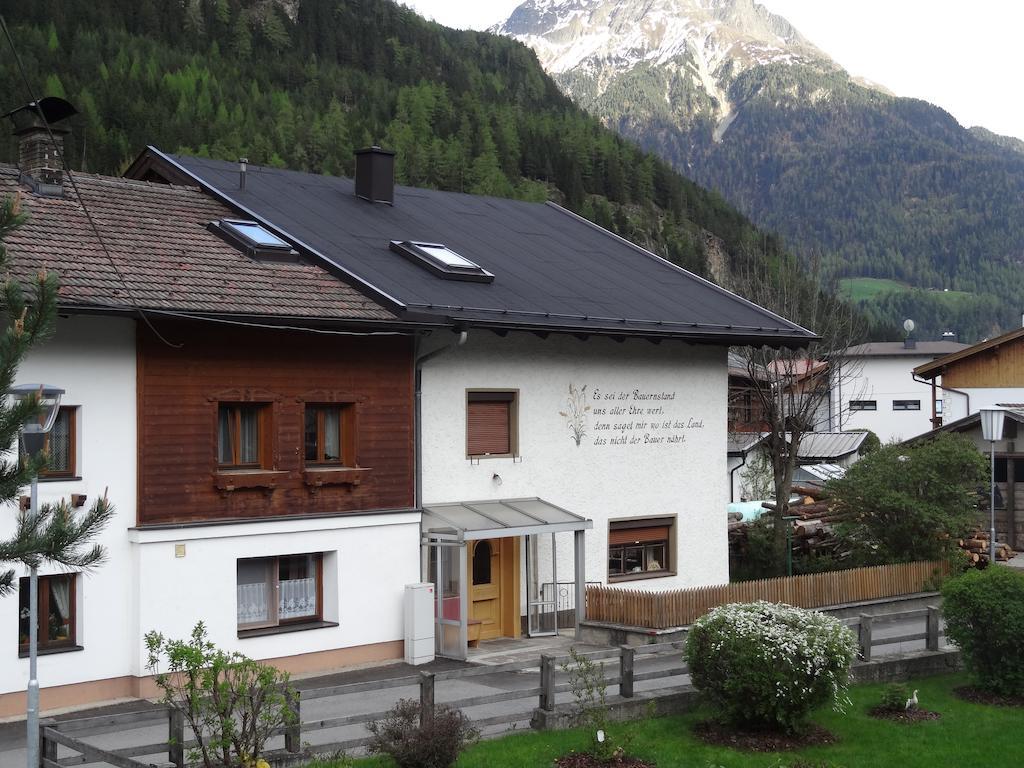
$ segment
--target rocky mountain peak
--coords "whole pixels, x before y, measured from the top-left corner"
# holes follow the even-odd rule
[[[560,73],[586,66],[591,69],[613,66],[620,71],[641,63],[663,64],[683,54],[694,58],[698,67],[713,71],[730,60],[745,66],[780,61],[828,61],[828,57],[809,42],[787,21],[752,0],[528,0],[515,9],[506,21],[491,30],[519,39],[536,50],[543,66],[551,73]]]

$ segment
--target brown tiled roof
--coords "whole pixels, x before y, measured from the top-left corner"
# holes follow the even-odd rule
[[[0,196],[21,192],[21,208],[30,215],[28,222],[5,239],[11,275],[27,280],[43,266],[60,274],[62,306],[131,308],[134,302],[146,309],[207,313],[326,319],[394,320],[394,315],[320,267],[301,263],[274,263],[254,260],[206,229],[208,222],[237,214],[197,188],[165,185],[83,173],[74,174],[78,187],[112,257],[130,289],[131,297],[105,254],[69,184],[64,198],[39,197],[19,186],[17,168],[0,164]]]

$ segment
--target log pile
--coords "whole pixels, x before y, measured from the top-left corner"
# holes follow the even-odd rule
[[[969,533],[967,537],[958,540],[958,544],[969,563],[977,567],[982,567],[988,564],[990,559],[990,537],[987,531],[977,528]],[[997,561],[1006,561],[1013,557],[1015,553],[1007,544],[997,541],[995,547],[995,556]]]
[[[835,535],[833,526],[844,519],[844,513],[835,507],[821,488],[797,484],[792,487],[794,495],[802,496],[802,501],[795,501],[790,504],[788,512],[793,518],[793,555],[801,554],[812,555],[830,554],[841,560],[846,553],[839,551],[839,543]],[[958,540],[958,544],[969,564],[975,567],[985,567],[989,562],[989,532],[976,527],[964,538]],[[742,521],[741,515],[735,513],[729,518],[728,531],[730,553],[736,557],[742,557],[748,552],[748,536],[750,523]],[[997,561],[1007,561],[1016,554],[1006,543],[996,541],[995,556]],[[773,502],[764,502],[767,511],[774,511],[776,507]]]

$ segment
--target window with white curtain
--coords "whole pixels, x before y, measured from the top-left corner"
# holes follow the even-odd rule
[[[355,466],[353,424],[353,404],[318,404],[305,406],[304,425],[304,454],[306,464],[340,465],[349,467]]]
[[[322,591],[322,553],[306,554],[244,559],[237,560],[237,626],[240,631],[308,622],[319,622],[322,617],[321,595]]]
[[[38,610],[38,649],[43,650],[76,649],[76,573],[40,576],[38,580],[37,606]],[[27,653],[29,644],[30,620],[30,583],[28,578],[20,578],[19,583],[19,650]]]

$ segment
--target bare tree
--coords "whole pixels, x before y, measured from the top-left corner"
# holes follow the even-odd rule
[[[786,264],[771,270],[763,261],[736,277],[736,291],[750,300],[816,333],[818,338],[807,346],[791,348],[746,347],[735,349],[736,354],[745,361],[750,388],[762,411],[761,417],[767,433],[764,441],[770,458],[775,504],[772,510],[773,556],[776,573],[784,573],[786,559],[788,503],[801,442],[809,432],[840,430],[846,416],[840,409],[841,403],[833,402],[832,391],[859,378],[859,364],[846,356],[846,350],[863,339],[863,323],[854,308],[835,293],[821,290],[816,262],[806,269]]]

